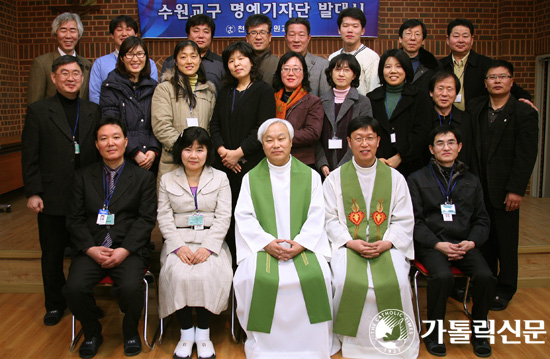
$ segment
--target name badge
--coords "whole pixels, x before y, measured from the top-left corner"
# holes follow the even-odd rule
[[[453,221],[453,215],[456,215],[456,209],[454,204],[442,204],[441,207],[441,212],[443,216],[443,220],[446,221]]]
[[[203,230],[204,228],[204,220],[203,215],[195,214],[191,216],[190,216],[188,221],[188,225],[193,227],[194,230]]]
[[[328,149],[342,149],[342,139],[340,139],[335,137],[333,138],[328,140]]]
[[[198,127],[199,125],[198,118],[189,117],[188,119],[187,117],[187,127]]]
[[[76,141],[74,142],[75,154],[80,154],[80,148],[79,144]]]
[[[391,143],[395,143],[396,141],[396,135],[395,133],[391,133],[390,135],[390,139]]]
[[[101,225],[114,225],[114,223],[115,215],[110,213],[107,209],[100,209],[98,215],[97,219],[96,224]]]
[[[458,94],[456,97],[455,101],[453,102],[458,103],[462,102],[462,94]]]

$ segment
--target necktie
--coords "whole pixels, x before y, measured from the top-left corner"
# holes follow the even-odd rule
[[[117,173],[116,171],[110,170],[109,171],[110,178],[109,181],[108,198],[111,198],[115,188],[115,177]],[[107,247],[111,247],[113,243],[109,232],[107,232],[107,233],[104,240],[102,244],[102,246]]]

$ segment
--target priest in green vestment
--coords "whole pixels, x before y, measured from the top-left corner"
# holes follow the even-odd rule
[[[334,337],[331,355],[341,348],[343,358],[417,358],[419,347],[418,334],[415,325],[410,284],[408,278],[410,266],[408,260],[414,259],[413,236],[414,220],[412,204],[406,181],[400,173],[377,159],[376,154],[380,139],[380,125],[374,118],[363,116],[350,121],[347,132],[347,140],[353,155],[352,160],[333,171],[326,179],[323,186],[326,212],[326,231],[332,246],[332,259],[331,263],[334,307]]]
[[[237,260],[238,266],[234,279],[234,284],[239,322],[247,334],[245,349],[247,359],[262,358],[280,358],[329,359],[332,336],[332,294],[330,280],[331,274],[327,262],[331,252],[324,228],[325,211],[322,185],[319,174],[290,155],[294,131],[289,121],[278,119],[266,120],[258,130],[258,139],[262,144],[266,157],[257,166],[244,176],[235,212]]]

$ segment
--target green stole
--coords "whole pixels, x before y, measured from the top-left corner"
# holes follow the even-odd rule
[[[279,285],[278,260],[264,251],[258,251],[257,256],[256,270],[247,330],[266,333],[270,333],[273,319],[277,294]],[[307,249],[293,259],[300,282],[309,318],[312,324],[328,321],[332,319],[330,306],[323,274],[316,255]],[[277,227],[274,203],[269,170],[267,160],[265,157],[258,165],[249,172],[249,179],[251,195],[257,219],[264,230],[268,233],[277,238]],[[291,239],[293,240],[300,231],[307,217],[311,199],[311,169],[293,157],[291,157],[290,212]]]
[[[402,305],[399,284],[391,256],[390,251],[385,251],[376,258],[368,259],[361,256],[352,249],[347,249],[347,261],[346,276],[342,295],[334,325],[334,332],[345,336],[356,337],[368,289],[367,267],[370,262],[373,284],[375,289],[377,305],[379,312],[388,309],[397,309],[402,311]],[[341,166],[340,172],[341,186],[344,208],[351,211],[347,217],[347,225],[352,238],[366,240],[367,223],[369,231],[369,244],[382,239],[387,228],[391,201],[392,187],[391,168],[378,160],[368,219],[365,219],[365,214],[362,210],[366,209],[366,205],[354,164],[350,161]]]

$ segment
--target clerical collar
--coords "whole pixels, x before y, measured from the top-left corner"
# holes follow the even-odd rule
[[[59,52],[61,56],[68,55],[67,53],[66,55],[66,53],[62,51],[60,47],[58,47],[58,52]],[[75,57],[76,57],[76,52],[77,51],[73,50],[73,54],[69,54],[71,55]]]
[[[363,173],[366,174],[371,173],[376,171],[377,161],[379,161],[375,158],[374,164],[369,167],[363,167],[358,164],[355,159],[355,157],[352,157],[352,162],[357,172]]]
[[[267,158],[268,167],[273,170],[280,171],[286,170],[290,168],[292,161],[292,156],[289,156],[289,160],[284,165],[280,166],[273,164]]]

